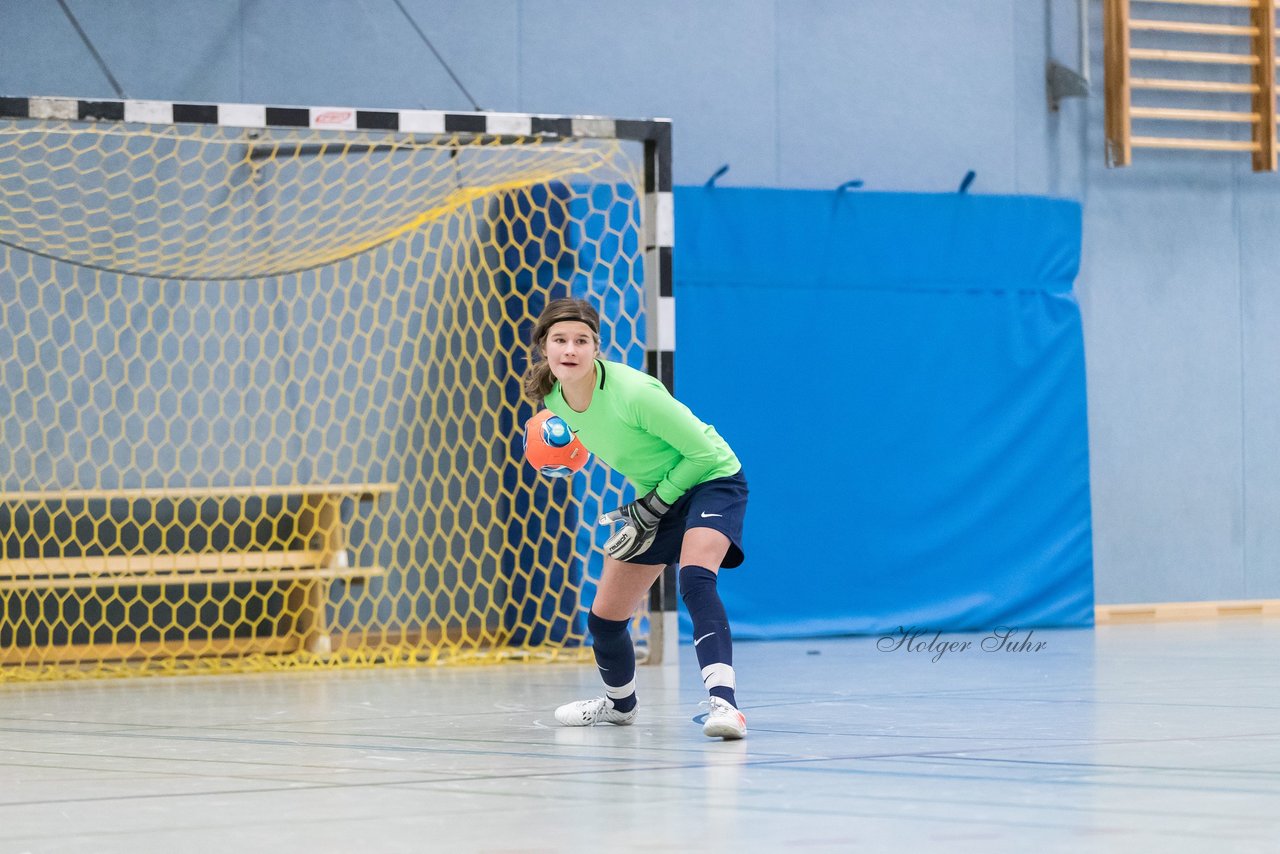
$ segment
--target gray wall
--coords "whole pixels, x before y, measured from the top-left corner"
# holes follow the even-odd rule
[[[726,2],[587,0],[402,0],[484,110],[673,118],[677,183],[701,183],[724,162],[732,167],[721,184],[827,188],[858,177],[869,190],[949,191],[970,168],[978,173],[971,192],[1045,194],[1080,199],[1085,211],[1084,260],[1078,288],[1086,322],[1097,592],[1099,603],[1280,596],[1280,462],[1271,451],[1280,441],[1280,348],[1273,333],[1280,319],[1277,177],[1252,175],[1245,156],[1138,152],[1134,167],[1109,171],[1102,162],[1101,0],[1088,0],[1094,97],[1048,111],[1043,82],[1047,58],[1077,65],[1076,0],[730,0]],[[472,106],[389,0],[68,0],[130,98],[465,109]],[[115,97],[114,92],[53,0],[0,0],[0,93]]]

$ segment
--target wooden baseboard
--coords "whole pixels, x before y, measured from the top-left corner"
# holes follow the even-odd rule
[[[1095,607],[1095,624],[1141,623],[1217,619],[1237,617],[1280,617],[1280,600],[1240,600],[1101,605]]]

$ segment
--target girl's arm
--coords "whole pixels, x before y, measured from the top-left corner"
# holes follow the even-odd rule
[[[682,458],[655,487],[660,499],[671,505],[683,494],[701,481],[720,461],[720,454],[706,427],[685,405],[674,398],[657,380],[642,385],[642,390],[632,401],[632,416],[637,426],[662,439],[682,454]]]

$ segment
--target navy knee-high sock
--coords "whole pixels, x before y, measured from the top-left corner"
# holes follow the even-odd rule
[[[606,695],[615,709],[622,712],[628,712],[636,706],[635,683],[636,662],[633,643],[629,631],[630,620],[607,620],[590,611],[588,617],[588,627],[593,639],[593,647],[596,663],[606,687]]]
[[[720,697],[736,707],[735,689],[736,681],[732,663],[732,639],[725,610],[717,590],[717,574],[708,569],[696,566],[682,566],[679,573],[681,596],[692,618],[695,649],[705,687],[711,696]]]

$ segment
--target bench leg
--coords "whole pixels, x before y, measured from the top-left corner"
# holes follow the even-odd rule
[[[341,497],[330,495],[312,495],[304,498],[304,503],[299,519],[299,534],[310,548],[317,548],[323,552],[322,565],[327,567],[346,562],[345,530],[341,518]],[[296,624],[303,650],[325,656],[333,650],[327,619],[329,580],[301,581],[294,585],[289,597],[290,612],[297,614]]]
[[[332,642],[327,623],[328,592],[329,580],[313,580],[304,584],[306,600],[306,605],[300,617],[299,626],[304,648],[309,652],[326,655],[332,652]]]

